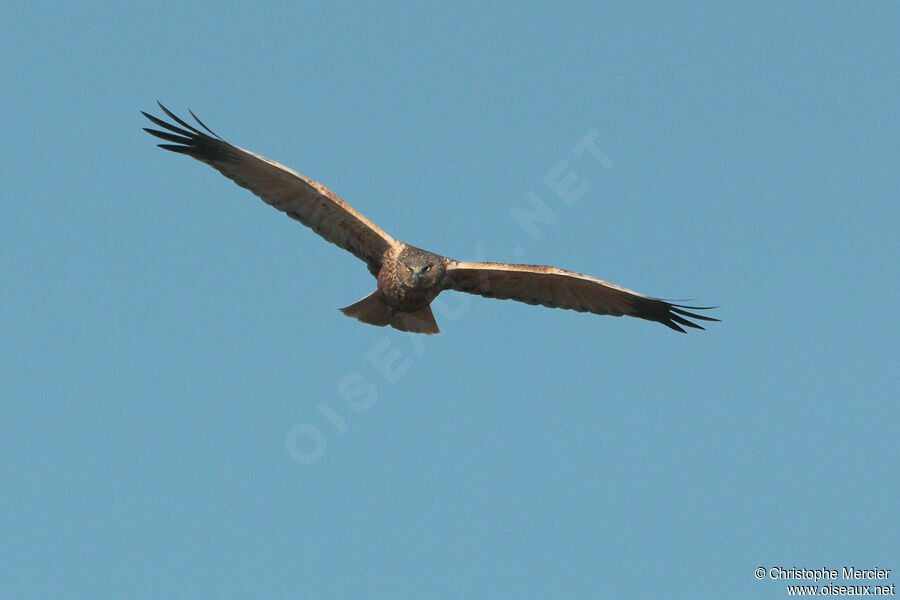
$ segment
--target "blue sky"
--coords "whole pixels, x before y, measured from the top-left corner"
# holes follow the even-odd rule
[[[896,40],[900,11],[895,3],[556,4],[544,8],[273,3],[232,7],[196,1],[161,7],[80,3],[6,5],[0,35],[4,143],[0,219],[0,595],[9,598],[265,598],[784,597],[786,582],[753,577],[759,566],[900,569],[898,386],[899,77]],[[657,324],[446,294],[435,305],[442,336],[418,337],[362,325],[336,311],[370,293],[375,283],[363,265],[198,162],[157,149],[138,110],[154,111],[157,98],[182,115],[189,107],[225,138],[321,181],[397,238],[453,257],[560,265],[653,295],[721,306],[709,331],[679,335]],[[569,171],[589,187],[577,203],[565,203],[546,181]],[[536,198],[553,214],[548,223],[525,229],[513,216]],[[574,150],[588,136],[604,158]]]

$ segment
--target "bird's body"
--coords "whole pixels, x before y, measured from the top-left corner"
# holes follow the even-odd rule
[[[685,310],[705,310],[701,307],[689,307],[646,296],[592,277],[549,266],[462,262],[414,247],[394,239],[324,186],[274,162],[225,142],[194,116],[207,133],[195,128],[173,114],[160,104],[162,109],[179,127],[143,112],[153,123],[167,130],[144,129],[149,133],[172,143],[160,144],[162,148],[191,156],[208,164],[239,185],[248,189],[268,203],[364,261],[377,280],[377,289],[363,300],[340,310],[346,315],[376,326],[391,326],[402,331],[431,334],[440,333],[430,308],[431,302],[444,290],[467,292],[491,298],[511,299],[530,304],[615,316],[628,315],[658,322],[683,333],[681,325],[704,329],[687,318],[709,321],[718,320]]]

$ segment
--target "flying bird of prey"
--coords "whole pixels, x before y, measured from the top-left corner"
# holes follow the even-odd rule
[[[142,111],[143,115],[163,130],[144,128],[147,132],[170,143],[158,144],[162,148],[190,156],[209,165],[240,186],[248,189],[266,202],[362,260],[377,280],[377,289],[362,300],[340,310],[346,315],[375,326],[389,326],[402,331],[429,334],[440,333],[429,304],[444,290],[460,291],[492,298],[516,300],[528,304],[615,316],[627,315],[661,323],[674,330],[684,333],[682,326],[704,329],[690,320],[718,321],[690,311],[710,308],[681,305],[650,297],[596,278],[550,266],[459,261],[414,247],[394,239],[324,186],[284,166],[226,142],[189,111],[203,131],[187,123],[159,104],[163,112],[177,124],[172,124]]]

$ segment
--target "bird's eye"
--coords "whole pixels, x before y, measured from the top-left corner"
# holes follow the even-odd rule
[[[412,272],[414,270],[410,267],[408,266],[406,267],[408,272]]]
[[[432,267],[434,265],[430,264],[424,268],[425,273],[426,272],[429,271]]]

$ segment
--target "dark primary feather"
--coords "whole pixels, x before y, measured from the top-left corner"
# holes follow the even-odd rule
[[[160,108],[171,118],[185,129],[179,128],[141,110],[143,115],[155,124],[177,134],[148,128],[144,128],[145,131],[157,137],[178,144],[159,144],[159,147],[172,151],[189,155],[208,164],[218,161],[226,160],[229,156],[227,150],[230,145],[212,132],[194,116],[198,123],[209,131],[215,138],[200,131],[173,114],[160,103]]]
[[[691,322],[687,318],[711,322],[718,322],[718,319],[690,312],[686,309],[695,310],[710,310],[716,307],[701,307],[673,304],[661,299],[646,297],[641,297],[634,301],[635,309],[633,316],[661,323],[672,329],[683,333],[687,333],[680,325],[702,330],[706,329],[699,324]]]

